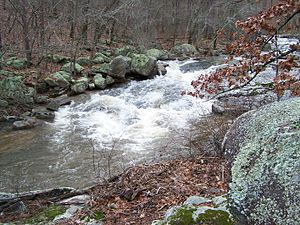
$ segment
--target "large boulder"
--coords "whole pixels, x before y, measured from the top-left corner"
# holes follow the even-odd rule
[[[193,45],[189,44],[180,44],[182,45],[178,45],[174,46],[171,50],[171,54],[172,53],[179,56],[191,56],[198,52],[197,51],[195,47]]]
[[[83,72],[84,68],[82,66],[77,63],[76,62],[74,67],[74,63],[70,62],[65,64],[61,67],[61,71],[68,72],[66,73],[71,73],[76,72],[74,73],[79,73]]]
[[[23,80],[21,76],[17,76],[15,77],[8,77],[1,80],[0,81],[0,95],[2,99],[25,104],[30,104],[34,103],[34,99],[36,95],[36,93],[34,89],[26,86],[23,82]]]
[[[27,67],[28,63],[26,59],[24,58],[10,57],[12,58],[7,59],[6,64],[7,65],[10,67],[14,68],[15,69],[23,69]]]
[[[297,224],[300,220],[300,150],[300,116],[299,112],[300,106],[300,98],[294,98],[288,100],[267,105],[255,111],[249,111],[237,119],[226,135],[224,140],[223,145],[231,170],[231,178],[229,198],[231,211],[238,218],[242,224]]]
[[[150,77],[158,74],[157,60],[155,58],[142,54],[134,54],[132,58],[131,69],[131,73],[146,77]]]
[[[124,79],[125,79],[125,75],[130,72],[131,58],[123,56],[118,56],[114,58],[111,63],[111,75],[113,78]]]
[[[63,71],[59,71],[55,73],[50,75],[44,80],[49,86],[54,87],[60,87],[65,88],[69,87],[70,83],[69,82],[71,79],[71,75],[67,72]]]

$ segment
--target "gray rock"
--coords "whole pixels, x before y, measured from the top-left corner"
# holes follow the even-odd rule
[[[107,76],[106,75],[105,82],[107,85],[111,85],[115,83],[115,81],[111,76]]]
[[[90,196],[88,195],[77,195],[79,196],[75,196],[64,200],[59,202],[60,204],[69,205],[76,205],[87,204],[90,200]]]
[[[66,105],[70,105],[72,102],[71,98],[67,95],[65,94],[66,95],[62,95],[54,99],[58,102],[59,102],[60,107],[61,106]]]
[[[66,95],[61,95],[63,96],[60,96],[54,99],[51,99],[49,103],[46,107],[48,110],[54,111],[58,111],[59,107],[64,105],[68,105],[71,104],[72,101],[71,98]]]
[[[0,108],[6,108],[9,104],[7,101],[3,100],[0,99]]]
[[[156,59],[143,54],[135,54],[132,56],[131,69],[131,73],[146,77],[151,77],[159,74],[158,72],[157,63]]]
[[[197,52],[196,48],[192,45],[188,44],[180,44],[182,45],[178,45],[174,46],[171,50],[171,54],[172,53],[179,56],[185,55],[186,56],[191,56],[195,54],[196,52],[197,54]]]
[[[245,107],[245,106],[237,104],[232,104],[224,102],[219,101],[215,101],[212,105],[212,113],[213,113],[217,115],[221,115],[225,114],[232,115],[240,115],[250,110],[250,109]]]
[[[54,100],[50,100],[49,104],[46,106],[47,109],[53,111],[58,111],[59,107],[60,107],[60,103],[58,101]]]
[[[55,223],[70,219],[71,218],[75,215],[75,213],[82,209],[82,207],[74,206],[72,206],[68,209],[67,209],[65,213],[54,218],[53,222]]]
[[[55,113],[47,110],[46,108],[39,108],[32,110],[32,114],[35,118],[43,120],[53,120],[55,117]]]
[[[233,213],[242,223],[255,224],[294,224],[300,220],[300,209],[299,192],[295,191],[300,189],[300,185],[295,178],[299,174],[300,162],[300,123],[299,118],[300,98],[294,98],[286,101],[278,102],[263,107],[255,111],[251,111],[243,115],[237,119],[226,135],[223,143],[223,147],[231,169],[231,178],[229,198],[230,209]]]
[[[125,79],[125,75],[130,72],[131,59],[127,57],[123,56],[119,56],[115,58],[114,58],[111,63],[110,65],[111,67],[111,75],[113,78],[124,79]]]
[[[30,129],[34,127],[35,127],[41,123],[35,119],[31,118],[26,118],[26,119],[19,121],[15,121],[12,126],[14,130],[19,130]]]
[[[158,74],[161,75],[165,75],[167,73],[167,69],[165,68],[169,65],[167,64],[161,63],[157,63]]]
[[[35,101],[37,104],[44,104],[49,103],[50,100],[49,100],[48,96],[41,95],[37,95],[39,96],[36,96]]]
[[[2,213],[5,215],[14,214],[18,214],[25,213],[27,210],[27,208],[23,201],[18,201],[16,202],[11,204],[6,208],[4,209]]]
[[[209,203],[213,201],[209,199],[204,197],[198,196],[192,196],[188,198],[183,204],[186,205],[191,206],[195,206],[205,203]]]

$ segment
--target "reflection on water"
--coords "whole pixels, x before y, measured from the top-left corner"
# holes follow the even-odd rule
[[[190,82],[202,72],[206,72],[214,68],[203,69],[192,60],[185,62],[170,61],[167,75],[159,76],[152,80],[138,81],[132,81],[122,87],[80,96],[69,106],[62,107],[56,114],[55,121],[33,129],[24,131],[8,131],[4,129],[0,130],[0,167],[1,171],[0,184],[0,191],[14,192],[48,188],[61,186],[84,187],[120,172],[129,165],[147,161],[157,160],[177,154],[184,154],[181,141],[173,137],[184,132],[188,129],[189,121],[199,120],[202,115],[210,112],[210,103],[187,96],[181,96],[182,91],[191,89]],[[188,69],[188,63],[193,69]]]

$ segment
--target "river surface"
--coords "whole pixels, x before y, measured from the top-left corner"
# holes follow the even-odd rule
[[[185,138],[191,124],[210,112],[212,103],[189,96],[182,96],[180,92],[191,90],[190,82],[200,74],[214,70],[223,58],[211,58],[198,61],[188,60],[184,62],[174,61],[168,62],[167,72],[166,76],[158,76],[151,80],[139,81],[131,81],[121,87],[90,93],[76,97],[70,106],[61,107],[56,114],[55,121],[30,130],[16,131],[7,130],[4,123],[0,132],[0,191],[13,192],[68,186],[79,188],[89,186],[101,180],[106,179],[122,171],[129,166],[141,163],[149,163],[175,156],[187,154],[186,142]]]

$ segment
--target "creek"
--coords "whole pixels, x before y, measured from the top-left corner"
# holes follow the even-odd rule
[[[30,130],[12,131],[3,127],[0,131],[0,191],[7,192],[19,192],[65,186],[80,188],[92,185],[101,180],[109,178],[130,166],[142,163],[152,163],[164,159],[186,155],[188,150],[186,144],[190,125],[211,112],[211,102],[185,95],[181,95],[182,91],[192,90],[191,81],[201,74],[215,69],[223,61],[223,57],[207,58],[201,60],[173,61],[168,62],[167,72],[166,76],[158,76],[153,79],[141,81],[131,81],[119,87],[77,96],[70,106],[63,106],[56,114],[55,121]]]

